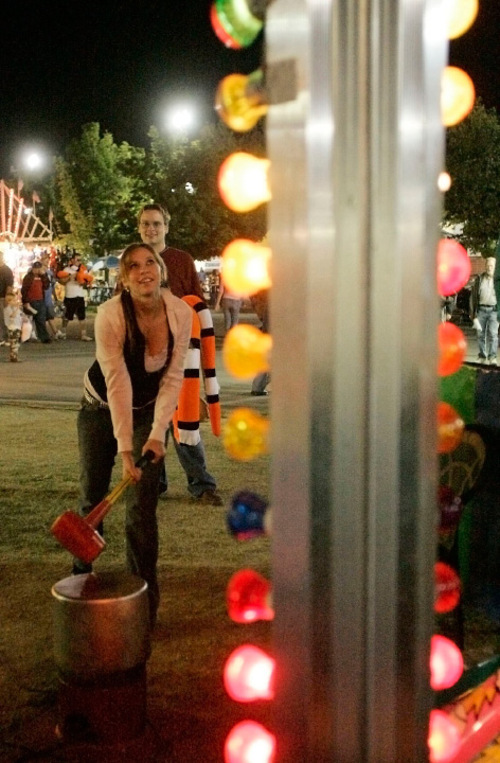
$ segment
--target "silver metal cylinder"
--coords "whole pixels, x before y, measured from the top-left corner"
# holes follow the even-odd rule
[[[147,584],[140,578],[130,574],[119,572],[104,572],[97,575],[93,573],[68,577],[57,582],[52,588],[54,599],[54,655],[56,665],[62,677],[68,680],[90,682],[112,674],[127,671],[145,663],[150,653],[149,612],[147,592]]]

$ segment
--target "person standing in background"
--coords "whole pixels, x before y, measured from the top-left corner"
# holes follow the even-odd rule
[[[234,326],[238,324],[239,320],[239,315],[242,304],[242,300],[239,296],[232,293],[225,287],[221,277],[217,300],[214,309],[217,310],[221,308],[224,315],[225,334]]]
[[[40,261],[35,261],[22,280],[21,293],[23,308],[26,313],[32,314],[38,340],[45,344],[52,343],[46,327],[46,310],[44,294],[49,285],[49,281],[44,268]]]
[[[473,327],[477,330],[479,353],[478,360],[483,363],[497,366],[498,339],[499,323],[497,298],[494,279],[496,261],[495,257],[487,257],[485,263],[485,270],[482,274],[475,277],[472,285],[470,301],[470,316],[473,322]]]
[[[192,256],[186,252],[166,245],[166,238],[169,229],[170,213],[159,204],[153,203],[144,206],[139,213],[138,218],[139,233],[143,242],[150,244],[161,257],[167,268],[167,284],[172,293],[179,298],[196,297],[204,304],[203,294]],[[179,443],[174,435],[174,443],[177,455],[187,478],[188,491],[194,500],[203,504],[219,506],[224,502],[217,491],[217,483],[212,474],[208,472],[204,447],[200,437],[195,444]],[[207,308],[204,312],[204,323],[201,341],[206,343],[210,333],[213,335],[213,327],[210,312]],[[160,492],[165,493],[168,487],[167,476],[165,471],[160,486]],[[200,423],[191,420],[192,427]],[[216,381],[214,368],[212,378]],[[183,387],[189,379],[185,378]],[[199,398],[197,402],[199,408]]]
[[[80,337],[82,341],[92,341],[91,337],[87,335],[86,326],[86,316],[85,293],[84,284],[91,283],[93,279],[84,266],[81,261],[81,256],[75,252],[70,258],[68,265],[63,270],[57,273],[57,277],[61,283],[65,285],[65,292],[64,305],[65,311],[62,324],[63,325],[62,338],[66,338],[68,322],[73,320],[75,314],[79,322],[80,330]]]
[[[13,271],[4,262],[4,257],[3,252],[0,251],[0,345],[4,345],[8,344],[7,330],[4,320],[5,297],[9,290],[13,289]]]
[[[41,255],[41,261],[49,281],[49,285],[44,294],[44,298],[46,309],[46,321],[54,339],[63,339],[64,335],[60,330],[56,329],[54,322],[55,317],[54,300],[54,290],[56,282],[55,274],[50,267],[50,258],[48,252]]]

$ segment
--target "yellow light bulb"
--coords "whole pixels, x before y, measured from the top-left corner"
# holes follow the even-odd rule
[[[225,448],[229,456],[236,460],[248,461],[268,452],[268,443],[269,421],[249,408],[238,408],[231,413],[224,428],[223,440]]]
[[[471,78],[466,72],[457,67],[447,66],[443,71],[441,82],[441,116],[443,125],[449,127],[457,124],[464,119],[474,106],[475,96],[475,89]]]
[[[268,182],[268,170],[270,163],[268,159],[256,157],[246,152],[234,152],[224,161],[219,170],[218,183],[220,195],[226,205],[235,212],[247,212],[254,209],[271,198],[271,194]]]
[[[478,0],[450,0],[450,14],[448,30],[448,35],[449,39],[456,39],[466,32],[473,25],[478,13]]]
[[[257,374],[270,371],[269,360],[272,343],[271,336],[248,324],[241,323],[230,329],[225,338],[223,346],[223,358],[226,369],[234,377],[242,379],[251,379]]]
[[[228,290],[242,297],[248,297],[260,290],[270,288],[271,284],[269,272],[269,264],[271,256],[271,250],[267,247],[246,239],[236,239],[226,246],[222,254],[221,275],[224,283]]]
[[[263,71],[259,69],[249,75],[233,74],[227,76],[220,81],[216,94],[215,108],[223,121],[232,129],[239,132],[246,132],[253,128],[261,117],[267,113],[268,106],[263,84]]]

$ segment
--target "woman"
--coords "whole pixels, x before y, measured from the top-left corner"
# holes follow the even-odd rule
[[[124,291],[99,306],[95,323],[96,359],[85,375],[82,405],[78,418],[78,429],[81,475],[81,511],[84,516],[107,494],[116,453],[121,456],[123,476],[132,475],[135,484],[128,488],[126,504],[126,557],[128,570],[144,579],[148,584],[151,625],[155,623],[159,597],[156,569],[158,550],[158,533],[156,513],[159,477],[165,450],[165,435],[174,414],[183,377],[183,368],[191,331],[191,308],[162,286],[166,273],[163,261],[150,245],[136,242],[125,249],[120,260],[120,277]],[[153,462],[142,471],[133,464],[148,450],[154,453]],[[86,572],[90,568],[77,561],[74,572]]]

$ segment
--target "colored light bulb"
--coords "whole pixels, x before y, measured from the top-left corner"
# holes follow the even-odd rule
[[[235,49],[249,46],[257,37],[263,27],[265,3],[254,0],[215,0],[211,8],[210,18],[213,29],[217,37],[228,47]]]
[[[464,247],[458,242],[452,239],[441,239],[438,245],[437,256],[437,279],[438,293],[442,296],[448,296],[457,292],[466,285],[470,277],[471,269],[470,259]]]
[[[249,75],[233,74],[224,77],[219,83],[216,94],[215,103],[215,108],[221,118],[228,127],[238,132],[246,132],[252,129],[257,123],[268,111],[267,97],[264,85],[264,75],[262,69],[257,69]]]
[[[218,179],[219,192],[226,206],[237,212],[247,212],[270,200],[271,196],[268,180],[268,170],[271,162],[265,158],[259,158],[246,152],[233,152],[222,164],[219,170]]]
[[[263,576],[251,569],[243,569],[233,574],[228,583],[226,591],[226,600],[228,615],[233,622],[246,624],[258,621],[271,621],[274,617],[274,610],[272,604],[272,586]]]
[[[240,702],[250,702],[260,700],[270,700],[274,698],[273,680],[275,669],[275,660],[267,655],[262,649],[250,644],[245,644],[234,650],[226,661],[223,674],[224,687],[229,696],[234,700]]]
[[[227,514],[227,522],[230,533],[239,540],[247,540],[251,538],[260,536],[266,533],[264,518],[269,503],[255,493],[248,491],[240,491],[233,497],[230,508]]]
[[[248,408],[238,408],[233,411],[229,417],[225,426],[223,438],[224,446],[229,455],[236,460],[249,461],[268,452],[268,438],[269,422],[261,415]]]
[[[440,710],[432,710],[430,714],[428,744],[430,752],[429,759],[431,763],[445,763],[453,758],[458,751],[461,743],[461,736],[458,728],[446,713]]]
[[[438,437],[438,453],[448,453],[453,451],[461,442],[465,425],[463,420],[452,406],[445,402],[438,402],[437,415]]]
[[[437,185],[439,190],[444,193],[448,191],[451,187],[452,183],[451,177],[448,172],[442,171],[438,177],[438,181]]]
[[[463,331],[457,326],[450,322],[439,323],[438,334],[438,346],[439,350],[438,369],[438,374],[442,377],[450,375],[459,370],[463,363],[467,349],[467,343]]]
[[[248,297],[260,290],[270,288],[271,284],[269,272],[269,265],[271,257],[271,250],[267,247],[247,239],[236,239],[228,244],[223,251],[221,266],[221,275],[224,283],[228,290],[243,297]]]
[[[236,724],[227,736],[224,749],[224,759],[225,763],[271,763],[275,760],[276,748],[276,738],[260,724],[254,721],[247,720]]]
[[[456,39],[466,32],[473,25],[478,13],[478,0],[452,0],[449,4],[449,12],[450,12],[448,28],[448,35],[449,39]]]
[[[434,566],[435,586],[435,590],[434,611],[440,614],[446,613],[452,611],[457,605],[460,599],[460,580],[456,572],[448,565],[443,562],[436,562]]]
[[[454,126],[463,120],[473,108],[475,99],[475,90],[473,81],[465,71],[457,67],[447,66],[443,71],[441,81],[441,119],[444,126],[447,127]]]
[[[463,510],[463,503],[460,497],[456,495],[448,486],[440,485],[438,489],[439,521],[439,532],[443,534],[448,533],[456,528],[460,520]]]
[[[231,375],[240,379],[252,379],[256,374],[271,370],[269,361],[272,345],[271,336],[248,324],[240,323],[229,330],[224,340],[223,349],[223,359],[226,368]]]
[[[440,690],[449,688],[455,684],[462,675],[464,665],[462,652],[454,642],[444,636],[438,635],[433,635],[431,641],[430,666],[431,680],[430,678],[431,687],[435,690]]]

